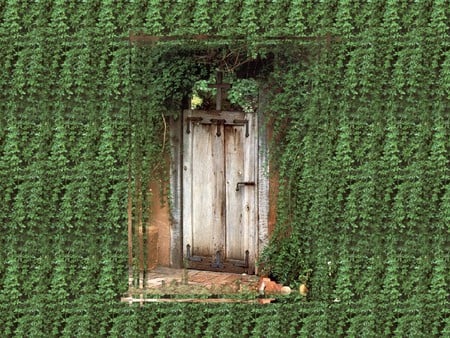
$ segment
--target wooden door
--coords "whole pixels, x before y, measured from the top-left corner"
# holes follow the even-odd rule
[[[254,114],[248,114],[240,112],[230,112],[210,113],[202,111],[186,111],[184,116],[183,177],[183,243],[184,259],[190,268],[224,271],[229,271],[253,273],[257,246],[257,189],[256,174],[257,138]]]

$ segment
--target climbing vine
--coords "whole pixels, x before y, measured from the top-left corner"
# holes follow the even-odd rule
[[[84,2],[0,0],[0,222],[0,327],[4,336],[180,336],[208,334],[263,336],[327,335],[331,332],[351,336],[413,336],[450,334],[448,303],[450,196],[450,80],[449,1],[283,1],[88,1]],[[230,97],[237,102],[257,87],[269,125],[274,128],[270,167],[279,173],[279,183],[276,229],[261,261],[278,280],[297,288],[307,273],[308,296],[292,296],[270,306],[232,305],[161,304],[136,307],[119,303],[119,297],[127,288],[127,211],[131,211],[133,224],[149,220],[148,183],[168,176],[164,160],[168,154],[167,123],[179,113],[196,82],[208,79],[218,66],[228,71],[244,89]],[[130,31],[168,38],[141,44],[128,41]],[[266,68],[251,77],[244,63],[259,60]]]

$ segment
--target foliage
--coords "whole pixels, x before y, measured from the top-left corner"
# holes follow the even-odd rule
[[[329,335],[370,336],[401,336],[448,335],[450,331],[448,304],[450,197],[450,102],[449,0],[421,1],[237,1],[30,1],[0,0],[0,222],[0,326],[3,336],[202,336],[325,336]],[[246,305],[150,304],[140,307],[120,304],[119,297],[127,289],[127,202],[131,191],[133,221],[147,222],[149,205],[148,182],[165,177],[166,132],[167,118],[176,116],[196,81],[208,78],[231,51],[241,59],[274,56],[273,70],[260,91],[275,131],[271,160],[280,177],[277,227],[263,258],[276,278],[297,288],[300,276],[308,272],[309,297],[292,297],[269,306]],[[185,38],[145,45],[129,44],[127,38],[130,31]],[[210,40],[195,41],[187,37],[198,34],[215,36]],[[203,56],[214,55],[212,64],[203,63]],[[290,39],[294,36],[314,37],[308,40]]]
[[[231,88],[227,90],[226,97],[231,106],[229,109],[237,110],[241,110],[248,113],[253,113],[257,110],[259,86],[257,81],[251,78],[241,79],[236,79],[236,76],[231,76],[234,74],[227,74],[229,79],[224,80],[231,83]],[[210,109],[214,108],[213,105],[214,97],[216,93],[216,89],[207,87],[210,83],[214,83],[214,80],[211,76],[209,80],[200,80],[195,83],[192,88],[191,107],[193,109]],[[226,105],[225,109],[229,108]]]

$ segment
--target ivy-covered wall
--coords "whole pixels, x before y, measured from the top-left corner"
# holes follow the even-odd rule
[[[450,139],[450,49],[449,32],[450,1],[238,1],[13,1],[1,0],[0,5],[0,234],[0,329],[5,336],[180,336],[192,334],[273,336],[302,335],[411,336],[448,335],[450,330],[449,309]],[[223,37],[213,44],[233,43],[234,37],[245,40],[249,55],[274,54],[274,71],[266,80],[268,108],[276,133],[272,161],[281,176],[277,228],[265,256],[265,266],[282,281],[296,287],[305,274],[311,291],[306,300],[298,296],[267,307],[244,305],[147,305],[141,308],[118,303],[127,286],[127,221],[128,191],[134,206],[133,215],[138,220],[147,200],[141,194],[152,175],[159,173],[165,123],[162,115],[175,108],[195,80],[206,72],[193,56],[192,48],[208,48],[208,43],[180,40],[150,48],[130,47],[127,40],[130,29],[156,35],[183,36],[207,34]],[[332,41],[273,40],[279,36],[324,36],[330,32]]]

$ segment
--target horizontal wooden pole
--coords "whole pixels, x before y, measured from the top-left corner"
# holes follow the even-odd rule
[[[168,303],[174,302],[172,303],[254,303],[267,304],[273,302],[276,298],[260,298],[248,300],[235,298],[146,298],[122,297],[120,302],[131,303],[157,303],[161,302]]]
[[[233,36],[209,35],[205,34],[187,35],[179,35],[163,36],[151,35],[138,32],[139,33],[130,32],[128,40],[133,43],[150,43],[163,42],[183,40],[206,41],[223,40],[246,40],[249,38],[246,36]],[[261,36],[257,39],[262,41],[279,40],[315,41],[320,41],[324,40],[329,42],[334,41],[341,41],[341,38],[330,35],[332,34],[328,34],[323,36],[297,36],[293,35],[277,36]],[[254,37],[251,39],[254,40]]]

